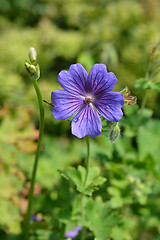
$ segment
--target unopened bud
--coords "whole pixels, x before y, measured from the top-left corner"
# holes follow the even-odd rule
[[[38,64],[36,66],[31,64],[27,61],[26,60],[25,65],[26,69],[28,73],[32,80],[38,80],[40,76],[40,68]]]
[[[110,141],[113,142],[117,139],[118,139],[118,138],[120,135],[120,129],[118,125],[118,123],[115,124],[110,127],[109,134]]]
[[[25,64],[25,66],[29,74],[34,75],[35,74],[37,70],[36,71],[36,66],[33,65],[26,61]]]
[[[36,67],[34,65],[30,65],[29,68],[30,73],[35,74],[36,72]]]
[[[27,61],[25,61],[25,66],[27,70],[29,69],[30,65],[31,64]]]
[[[29,58],[32,64],[35,64],[36,62],[37,54],[34,48],[32,46],[29,51]]]

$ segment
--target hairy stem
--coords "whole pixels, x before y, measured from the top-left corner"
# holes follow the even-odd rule
[[[44,124],[44,108],[42,96],[38,85],[37,80],[32,80],[32,82],[33,84],[37,95],[39,107],[40,116],[39,127],[39,135],[37,147],[34,164],[33,168],[31,181],[29,193],[28,202],[28,207],[26,216],[24,222],[24,226],[23,230],[24,240],[28,240],[29,238],[30,221],[31,217],[31,212],[33,196],[35,181],[38,164],[39,156],[41,149],[42,138],[43,134]]]
[[[89,174],[90,162],[90,148],[89,137],[87,134],[86,138],[87,150],[86,166],[86,174],[84,182],[84,187],[88,186],[87,185],[87,182]],[[82,217],[85,217],[84,210],[84,195],[83,193],[81,202],[82,210]],[[81,233],[81,240],[85,240],[85,229],[83,226]]]
[[[89,136],[87,135],[86,137],[87,151],[86,166],[86,174],[84,184],[85,187],[87,184],[87,182],[89,174],[90,162],[90,149]]]

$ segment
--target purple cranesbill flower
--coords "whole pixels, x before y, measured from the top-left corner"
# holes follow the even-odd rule
[[[79,138],[83,138],[87,134],[92,137],[97,136],[101,134],[102,126],[100,115],[109,121],[118,122],[121,118],[123,114],[121,109],[124,104],[124,98],[122,93],[116,92],[110,92],[114,87],[117,81],[116,76],[111,72],[107,72],[106,66],[103,64],[95,64],[90,71],[88,75],[85,69],[81,64],[77,63],[70,66],[69,71],[64,70],[59,73],[58,77],[58,81],[61,86],[64,90],[59,90],[51,92],[51,98],[52,102],[55,106],[52,111],[54,118],[58,120],[66,119],[70,117],[76,113],[72,121],[71,126],[72,130],[72,134]]]
[[[65,237],[68,238],[74,239],[78,234],[79,232],[82,228],[81,226],[76,226],[74,229],[65,233]]]

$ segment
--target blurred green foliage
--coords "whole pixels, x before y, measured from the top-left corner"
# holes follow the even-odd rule
[[[142,106],[147,91],[146,108],[135,106],[128,106],[123,109],[125,115],[119,123],[122,130],[121,137],[112,145],[106,136],[101,136],[91,140],[92,178],[91,184],[85,189],[82,183],[84,176],[84,160],[86,156],[85,141],[71,137],[69,121],[55,121],[46,104],[45,119],[45,134],[36,181],[38,190],[35,189],[35,201],[33,205],[34,212],[43,214],[44,222],[32,222],[32,240],[41,239],[50,240],[63,239],[64,232],[73,228],[77,225],[82,225],[88,229],[87,239],[93,239],[102,240],[109,235],[115,240],[160,240],[160,207],[159,203],[160,193],[159,185],[160,181],[160,123],[159,92],[160,88],[159,79],[159,50],[154,54],[150,66],[147,65],[147,58],[159,41],[160,17],[159,11],[160,7],[160,0],[87,0],[0,0],[0,107],[0,226],[0,240],[20,240],[21,224],[26,208],[26,201],[28,194],[28,189],[27,185],[30,178],[38,135],[38,113],[37,102],[33,88],[24,68],[24,61],[28,58],[27,54],[30,47],[35,47],[38,54],[37,60],[41,69],[41,76],[39,83],[44,99],[50,102],[50,92],[60,88],[57,81],[57,74],[63,69],[68,69],[71,63],[81,62],[88,72],[94,63],[103,63],[107,65],[109,71],[113,71],[119,79],[115,89],[119,91],[127,85],[138,98],[138,104]],[[81,192],[85,193],[84,202],[84,219],[81,215]],[[71,184],[65,179],[61,177],[57,170],[61,172],[66,178],[71,180]],[[86,195],[93,195],[92,199]],[[78,167],[79,163],[83,167]]]
[[[42,69],[42,76],[41,81],[44,98],[50,100],[49,92],[57,88],[56,76],[59,71],[66,68],[67,69],[71,63],[80,62],[89,70],[94,63],[102,62],[106,64],[110,71],[114,71],[118,79],[117,89],[127,86],[132,88],[136,79],[144,76],[146,65],[146,57],[152,48],[159,40],[159,26],[160,18],[158,10],[159,8],[159,0],[154,0],[151,5],[149,0],[145,1],[135,0],[127,1],[123,0],[109,1],[100,0],[102,1],[65,0],[59,1],[55,0],[51,1],[47,0],[43,1],[31,0],[14,1],[10,0],[5,1],[0,0],[0,30],[1,34],[0,45],[0,58],[1,66],[0,71],[1,75],[0,90],[0,101],[2,106],[4,103],[20,105],[22,101],[27,107],[30,102],[34,111],[35,105],[33,102],[33,95],[30,82],[24,72],[23,62],[27,57],[28,49],[32,46],[36,48],[38,52],[38,61]],[[156,109],[156,101],[148,103],[151,107]],[[139,102],[142,97],[139,93]]]

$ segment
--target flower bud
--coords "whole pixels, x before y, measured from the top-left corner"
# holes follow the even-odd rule
[[[117,139],[118,139],[118,138],[120,135],[120,129],[118,125],[118,123],[115,124],[110,127],[109,134],[110,141],[113,142]]]
[[[34,48],[32,46],[29,51],[29,58],[32,64],[35,64],[36,62],[37,54]]]
[[[31,64],[27,61],[26,60],[25,65],[26,69],[29,75],[32,80],[38,80],[40,76],[40,68],[38,64],[36,66]]]
[[[27,61],[25,62],[25,66],[29,74],[34,75],[36,72],[37,71],[36,66],[35,66],[31,64]]]
[[[29,68],[30,73],[35,74],[36,72],[36,67],[34,65],[30,65]]]
[[[25,66],[28,71],[29,69],[30,65],[31,64],[27,62],[29,61],[25,61]]]

